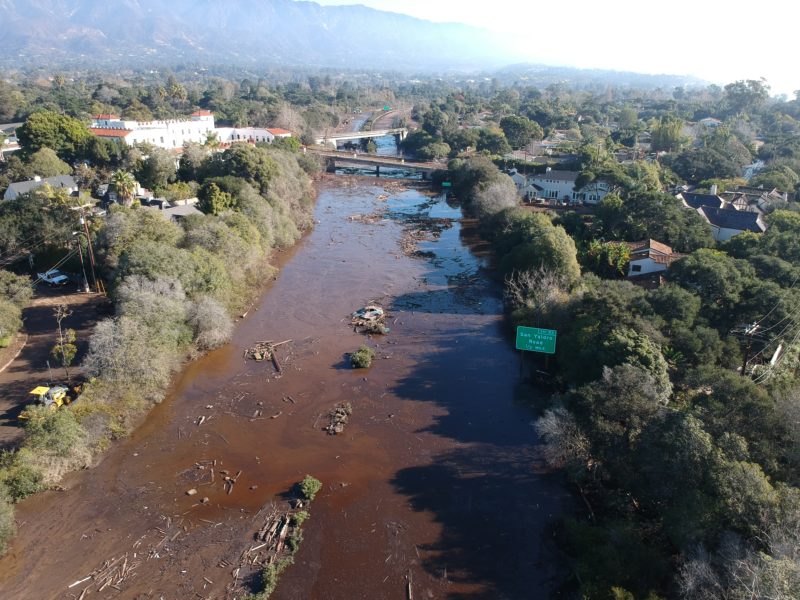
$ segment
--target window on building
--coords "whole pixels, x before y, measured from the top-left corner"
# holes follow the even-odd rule
[[[634,272],[641,272],[641,270],[642,266],[637,264],[638,265],[631,265],[631,271]]]

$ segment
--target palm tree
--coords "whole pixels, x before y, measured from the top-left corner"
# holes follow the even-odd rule
[[[112,177],[112,182],[115,188],[117,194],[125,206],[131,206],[133,199],[136,183],[134,176],[129,172],[121,170],[117,170]]]
[[[221,142],[217,133],[212,131],[212,132],[207,133],[206,139],[204,145],[214,150],[218,149],[221,145]]]

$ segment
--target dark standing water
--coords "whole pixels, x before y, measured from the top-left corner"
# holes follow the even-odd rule
[[[131,438],[116,445],[97,468],[68,478],[68,492],[38,495],[19,506],[20,533],[9,556],[0,561],[0,589],[4,598],[77,597],[82,587],[67,588],[114,557],[126,556],[135,566],[134,576],[94,597],[146,598],[241,597],[229,591],[238,557],[259,527],[252,515],[309,472],[324,482],[304,529],[305,541],[273,598],[284,599],[407,599],[409,577],[414,598],[544,598],[551,567],[543,549],[543,531],[566,497],[558,485],[539,473],[531,410],[514,402],[518,360],[504,335],[500,289],[485,275],[485,257],[475,253],[461,224],[460,210],[417,190],[398,191],[382,180],[350,179],[320,190],[315,228],[288,260],[258,305],[239,326],[230,345],[186,367],[167,400]],[[194,465],[204,459],[243,473],[231,495],[218,484],[199,488],[211,501],[202,506],[185,494]],[[390,335],[371,338],[353,332],[346,317],[355,309],[375,299],[389,310]],[[243,361],[241,351],[257,340],[294,340],[286,348],[283,376],[276,378],[269,364]],[[341,436],[329,436],[320,431],[327,411],[343,400],[354,404],[352,420]],[[376,349],[377,357],[370,370],[350,370],[345,355],[364,343]],[[413,256],[401,251],[401,239],[407,228],[427,232]],[[381,215],[370,223],[350,218],[355,215]],[[195,424],[201,414],[212,418],[201,426]]]

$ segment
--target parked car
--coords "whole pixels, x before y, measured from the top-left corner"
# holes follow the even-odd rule
[[[68,276],[57,269],[52,269],[42,273],[37,273],[38,279],[52,286],[58,286],[66,284],[69,280]]]

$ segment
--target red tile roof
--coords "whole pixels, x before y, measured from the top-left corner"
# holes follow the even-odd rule
[[[93,134],[99,137],[119,138],[123,138],[132,132],[131,130],[116,128],[93,128],[95,127],[89,129]]]
[[[639,242],[627,242],[632,254],[636,254],[640,253],[645,254],[652,254],[669,255],[673,254],[672,248],[664,244],[651,239],[647,239]]]
[[[291,132],[287,130],[279,128],[270,128],[272,129],[267,129],[267,131],[274,135],[284,135],[288,134],[291,135]]]
[[[213,116],[213,112],[206,110],[198,110],[191,114],[191,116]]]

